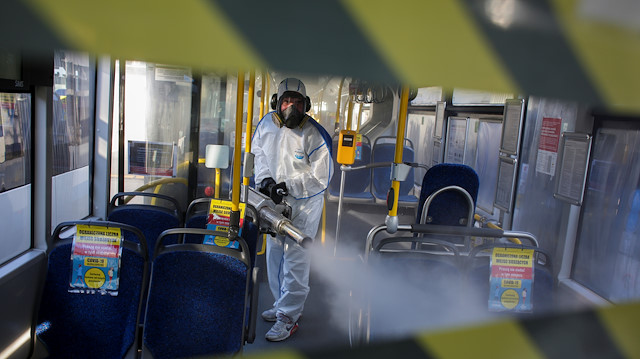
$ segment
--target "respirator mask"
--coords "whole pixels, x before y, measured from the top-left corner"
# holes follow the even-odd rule
[[[300,125],[301,122],[304,117],[304,113],[299,112],[295,104],[287,108],[282,112],[283,122],[285,126],[292,129]]]

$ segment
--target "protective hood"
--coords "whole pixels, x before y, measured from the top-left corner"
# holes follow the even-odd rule
[[[293,78],[287,78],[280,82],[278,87],[276,112],[282,122],[282,124],[289,128],[294,128],[300,126],[305,116],[305,113],[299,111],[293,106],[289,107],[283,112],[281,109],[283,99],[288,96],[300,97],[304,102],[307,98],[305,85],[299,79]]]
[[[299,93],[302,98],[306,98],[307,94],[306,93],[306,88],[304,84],[299,79],[293,78],[287,78],[280,82],[278,89],[278,94],[277,92],[278,100],[282,98],[285,92],[290,92],[288,91]]]

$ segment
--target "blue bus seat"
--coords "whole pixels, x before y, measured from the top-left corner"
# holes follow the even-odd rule
[[[418,239],[414,237],[388,237],[374,243],[374,250],[377,256],[372,257],[385,262],[392,263],[394,269],[399,269],[402,273],[407,275],[407,279],[412,283],[431,285],[444,275],[456,279],[462,274],[461,267],[460,256],[458,250],[454,244],[438,239],[425,237]],[[417,241],[422,244],[421,251],[409,246]],[[401,244],[393,247],[394,243]]]
[[[253,215],[246,215],[241,234],[241,236],[245,241],[248,247],[252,270],[254,270],[258,263],[257,258],[257,250],[259,248],[260,239],[264,237],[260,235],[259,226],[258,215],[251,205],[247,205],[248,211]],[[207,219],[211,198],[200,198],[192,201],[189,206],[186,213],[185,228],[195,228],[206,229],[207,223]],[[183,243],[187,243],[202,244],[204,240],[204,235],[199,234],[185,233]],[[257,311],[257,296],[252,298],[249,309],[249,314]],[[249,290],[252,294],[254,290],[253,283],[251,281]],[[253,343],[253,336],[249,341]],[[255,334],[255,330],[249,332]]]
[[[255,311],[248,314],[249,301],[257,297],[257,282],[253,286],[253,293],[249,292],[250,283],[258,279],[258,268],[251,269],[248,247],[244,240],[240,239],[240,250],[216,246],[191,243],[167,244],[163,240],[170,236],[189,234],[202,236],[207,235],[226,235],[225,233],[196,228],[177,228],[164,231],[157,240],[149,289],[143,337],[143,356],[150,354],[155,358],[167,358],[205,356],[234,354],[240,352],[245,342],[252,342],[255,335]]]
[[[417,213],[417,223],[424,223],[444,225],[451,225],[458,226],[460,225],[471,226],[473,221],[468,221],[469,213],[472,220],[477,199],[479,184],[478,176],[473,168],[465,165],[445,163],[435,165],[428,170],[423,178],[420,195]],[[468,200],[463,192],[454,190],[441,192],[434,196],[436,192],[449,186],[456,186],[461,188],[467,192],[472,199],[471,208]],[[426,220],[422,222],[424,206],[428,203],[428,208],[426,214]],[[433,195],[431,199],[428,198]]]
[[[431,325],[443,324],[450,320],[451,311],[441,306],[445,303],[452,305],[459,299],[459,286],[463,277],[459,253],[455,245],[437,239],[423,238],[412,237],[389,237],[373,243],[373,250],[370,258],[369,267],[373,277],[371,286],[369,324],[370,334],[374,341],[378,337],[400,336],[410,334],[406,332],[394,332],[393,325],[389,325],[389,317],[404,323],[420,322],[414,318],[428,318]],[[421,244],[421,251],[410,247],[417,239]],[[390,309],[389,302],[395,303]]]
[[[371,167],[363,169],[345,172],[345,180],[343,196],[343,201],[350,203],[374,203],[374,197],[370,190],[371,186]],[[337,148],[338,142],[336,137],[333,142],[333,159],[335,172],[329,184],[327,199],[333,201],[339,201],[340,187],[342,172],[340,169],[340,164],[336,161],[337,155]],[[371,146],[369,137],[362,135],[362,139],[361,158],[354,161],[353,167],[370,165],[371,159]]]
[[[247,205],[247,211],[241,234],[242,237],[248,245],[252,267],[255,266],[259,239],[261,238],[259,229],[258,216],[255,210],[249,205]],[[192,201],[186,211],[184,228],[197,228],[206,229],[208,214],[211,198],[200,198]],[[203,235],[185,234],[184,239],[184,243],[203,243]]]
[[[55,229],[49,244],[48,269],[37,320],[38,325],[37,335],[38,341],[44,344],[51,358],[122,358],[128,353],[137,351],[139,346],[137,341],[144,294],[147,289],[149,275],[148,252],[143,234],[135,227],[119,223],[103,221],[71,221],[60,223]],[[69,293],[71,268],[72,238],[62,239],[60,236],[62,232],[78,224],[104,226],[121,228],[123,233],[128,233],[123,240],[118,296],[95,294]]]
[[[554,283],[551,259],[550,255],[541,248],[532,246],[511,244],[486,243],[473,248],[470,252],[465,265],[465,275],[467,285],[478,293],[478,297],[482,299],[482,304],[488,303],[490,292],[489,284],[490,272],[490,258],[491,250],[496,247],[505,247],[521,249],[532,249],[535,251],[534,270],[534,283],[532,299],[533,309],[533,314],[538,314],[548,312],[553,308],[554,298]]]
[[[115,195],[110,202],[107,216],[107,220],[131,225],[140,229],[144,235],[148,243],[149,257],[153,257],[153,250],[157,238],[164,230],[172,228],[182,227],[183,223],[181,210],[177,201],[171,197],[163,195],[147,192],[122,192]],[[165,203],[170,203],[173,208],[168,208],[163,206],[151,204],[118,204],[119,200],[126,196],[131,196],[130,198],[138,196],[161,200]],[[177,243],[178,237],[172,237],[173,243]]]
[[[211,198],[197,198],[192,201],[189,205],[185,214],[185,219],[184,228],[206,228],[206,224],[208,213],[210,206]],[[186,239],[190,236],[185,236]],[[197,243],[195,242],[187,242],[190,243]]]
[[[386,204],[388,190],[391,186],[391,166],[386,167],[374,167],[372,171],[372,192],[375,197],[377,202]],[[372,149],[371,163],[393,162],[395,157],[395,144],[396,138],[391,136],[382,136],[375,139]],[[415,207],[418,203],[418,198],[411,193],[414,188],[414,168],[412,167],[405,181],[400,182],[400,186],[398,200],[399,205],[407,207]],[[403,151],[403,162],[414,162],[414,151],[412,142],[405,138],[405,143]]]

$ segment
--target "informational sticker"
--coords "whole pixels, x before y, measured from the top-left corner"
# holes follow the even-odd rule
[[[467,118],[456,118],[452,117],[449,119],[449,123],[446,146],[445,162],[449,163],[464,164],[465,157],[464,156],[466,147],[467,125]]]
[[[581,205],[583,198],[587,174],[591,144],[591,137],[587,134],[567,133],[563,133],[562,138],[562,143],[559,163],[558,176],[556,176],[556,185],[554,193],[554,197],[574,205]]]
[[[503,153],[510,155],[517,155],[518,153],[519,141],[522,123],[524,104],[524,100],[520,99],[509,99],[505,101],[504,118],[502,126],[500,149]]]
[[[362,158],[362,134],[356,134],[356,141],[355,156],[355,160],[361,160]]]
[[[122,236],[120,228],[112,228],[100,226],[77,225],[72,247],[70,282],[69,292],[93,294],[97,293],[115,296],[118,294],[122,248]]]
[[[191,72],[189,68],[173,66],[157,66],[155,69],[155,81],[163,81],[174,82],[178,85],[191,85],[192,80],[191,77]]]
[[[501,248],[497,247],[493,249],[491,260],[490,290],[489,297],[489,310],[496,311],[531,312],[533,308],[532,301],[534,274],[533,268],[534,262],[534,250],[530,249],[510,248]]]
[[[218,231],[228,232],[230,221],[230,216],[232,208],[232,202],[218,199],[212,199],[207,220],[207,229]],[[217,245],[218,246],[239,249],[239,241],[231,241],[227,236],[217,236],[207,235],[204,239],[203,244]],[[239,203],[240,216],[239,225],[239,235],[241,235],[246,206],[246,203]]]
[[[536,165],[536,172],[544,173],[551,176],[555,176],[555,169],[557,160],[559,144],[561,132],[561,126],[562,120],[559,118],[547,118],[543,118],[540,134],[538,149],[538,153]]]

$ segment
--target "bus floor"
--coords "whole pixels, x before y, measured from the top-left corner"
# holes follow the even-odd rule
[[[331,290],[319,277],[312,274],[310,278],[310,293],[305,304],[304,312],[298,323],[300,328],[290,337],[283,342],[270,342],[265,339],[265,335],[274,323],[265,321],[260,317],[261,312],[271,307],[274,299],[271,293],[265,275],[260,283],[259,302],[256,323],[256,336],[254,343],[244,345],[244,354],[289,348],[313,350],[317,348],[348,346],[349,342],[348,335],[340,328],[340,324],[334,323],[329,319],[332,317],[329,313],[331,305],[327,301],[329,296],[322,295]]]
[[[256,337],[254,343],[245,345],[243,350],[245,354],[288,348],[312,351],[316,349],[349,347],[349,328],[350,292],[348,281],[343,281],[349,273],[341,273],[334,268],[351,268],[361,262],[360,258],[364,251],[366,236],[370,229],[384,222],[386,215],[386,205],[346,205],[343,209],[340,233],[334,256],[334,249],[337,218],[337,203],[327,202],[327,215],[324,233],[325,241],[322,243],[322,231],[319,231],[312,249],[310,281],[310,292],[305,304],[303,314],[299,322],[299,328],[291,337],[281,342],[268,342],[264,336],[274,323],[264,321],[260,315],[264,310],[271,308],[274,300],[268,286],[264,254],[258,257],[258,265],[261,269],[258,310],[256,322]],[[415,217],[414,209],[403,209],[399,211],[400,223],[411,223]]]

